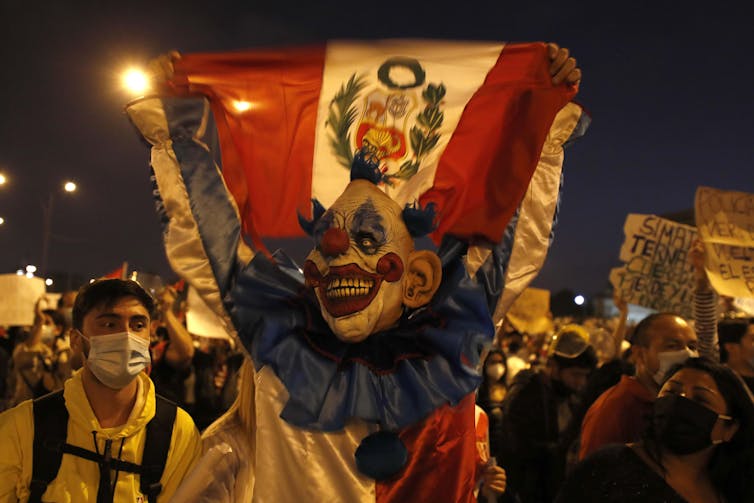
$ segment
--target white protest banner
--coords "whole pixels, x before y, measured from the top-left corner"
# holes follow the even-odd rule
[[[29,278],[23,275],[11,274],[1,274],[0,279],[0,325],[6,326],[23,325],[33,325],[35,304],[45,293],[46,289],[44,279],[35,277]]]
[[[624,225],[625,239],[620,251],[619,259],[626,264],[611,271],[610,280],[615,289],[627,302],[660,311],[674,312],[688,318],[692,315],[692,310],[694,281],[693,266],[688,259],[688,254],[697,233],[695,228],[658,217],[654,215],[636,214],[629,214]]]
[[[190,287],[188,291],[187,299],[186,322],[187,330],[193,335],[204,337],[215,338],[231,339],[221,318],[216,315],[203,300],[199,295],[195,289]]]
[[[719,294],[741,298],[754,297],[754,194],[720,190],[707,187],[699,187],[696,192],[695,205],[695,215],[697,227],[706,251],[705,269],[713,287]]]

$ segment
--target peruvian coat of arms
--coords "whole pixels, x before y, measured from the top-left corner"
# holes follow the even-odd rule
[[[370,87],[367,75],[353,73],[348,81],[343,84],[330,102],[326,126],[329,131],[329,143],[339,163],[350,170],[355,153],[360,152],[379,163],[383,183],[391,186],[400,181],[406,181],[417,173],[424,159],[436,146],[441,136],[440,129],[443,123],[444,116],[441,106],[446,90],[443,84],[425,84],[426,73],[417,59],[402,57],[392,57],[383,62],[377,71],[377,83]],[[407,82],[396,82],[391,74],[395,69],[414,76]]]

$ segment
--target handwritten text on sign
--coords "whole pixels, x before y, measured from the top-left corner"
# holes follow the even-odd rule
[[[688,260],[688,254],[697,233],[695,228],[658,217],[653,215],[629,214],[624,225],[625,239],[620,251],[620,260],[626,263],[621,267],[613,269],[610,274],[610,280],[616,290],[627,302],[657,310],[674,312],[690,318],[694,283],[693,267]]]
[[[699,187],[696,192],[695,207],[696,223],[705,246],[706,256],[705,266],[712,286],[720,293],[734,297],[754,297],[754,194],[719,190],[707,187]]]

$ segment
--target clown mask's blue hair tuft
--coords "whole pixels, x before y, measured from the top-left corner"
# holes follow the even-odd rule
[[[364,147],[355,153],[351,166],[350,181],[361,179],[369,181],[376,185],[387,181],[380,169],[380,159],[367,149]]]
[[[299,213],[297,212],[299,224],[302,229],[310,236],[313,236],[314,232],[314,228],[319,220],[326,211],[322,204],[316,199],[312,199],[312,219],[308,220]]]
[[[435,230],[436,226],[436,207],[435,203],[429,203],[422,209],[416,201],[413,205],[407,204],[402,213],[403,220],[411,236],[415,238],[424,236]]]

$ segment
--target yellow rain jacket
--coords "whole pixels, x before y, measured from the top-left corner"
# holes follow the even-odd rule
[[[69,416],[67,443],[93,451],[103,452],[106,439],[112,439],[111,457],[117,460],[123,442],[120,460],[141,464],[147,424],[155,414],[155,395],[153,382],[144,374],[139,374],[139,390],[134,408],[126,424],[112,428],[102,428],[94,414],[84,391],[80,370],[64,384],[64,397]],[[0,503],[21,501],[26,502],[30,496],[29,487],[32,472],[33,418],[32,400],[28,400],[0,415]],[[201,453],[201,440],[193,420],[186,412],[178,408],[172,434],[171,442],[161,482],[163,488],[157,502],[168,502],[184,476],[191,468]],[[99,481],[99,469],[97,463],[69,454],[64,454],[58,475],[49,485],[43,496],[42,501],[60,503],[96,501]],[[113,501],[118,503],[133,502],[146,502],[146,496],[140,493],[138,475],[119,471]],[[96,432],[97,449],[95,447],[92,432]],[[116,480],[113,470],[110,481]]]

